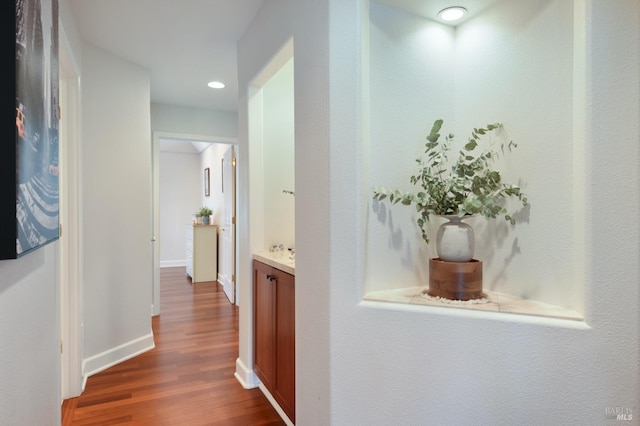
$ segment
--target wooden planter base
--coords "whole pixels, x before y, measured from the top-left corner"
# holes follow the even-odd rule
[[[433,258],[429,260],[429,288],[427,294],[433,297],[440,297],[453,300],[467,300],[484,298],[487,296],[482,291],[482,262],[473,258],[470,262],[450,262],[444,261],[439,258]]]

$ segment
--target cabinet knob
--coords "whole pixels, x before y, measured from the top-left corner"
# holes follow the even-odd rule
[[[271,281],[273,281],[277,278],[273,275],[269,274],[267,274],[266,278]]]

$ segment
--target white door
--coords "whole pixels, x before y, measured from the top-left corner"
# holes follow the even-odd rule
[[[235,293],[235,244],[236,204],[235,189],[236,163],[234,146],[231,146],[225,153],[223,157],[223,184],[222,184],[224,203],[224,213],[220,230],[220,251],[219,280],[223,287],[225,293],[232,304],[236,304]]]

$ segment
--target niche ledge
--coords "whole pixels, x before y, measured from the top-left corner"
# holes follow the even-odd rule
[[[534,316],[579,321],[584,321],[583,317],[575,311],[565,308],[532,300],[528,300],[502,293],[484,290],[484,293],[488,296],[489,302],[483,303],[465,303],[453,301],[441,301],[424,297],[428,287],[414,287],[370,292],[364,295],[363,300],[401,304],[419,305],[468,310],[483,311]]]

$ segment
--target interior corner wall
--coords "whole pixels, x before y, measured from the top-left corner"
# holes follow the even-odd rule
[[[89,375],[153,347],[150,310],[152,278],[151,178],[150,95],[149,71],[85,42],[82,57],[82,130],[83,192],[82,196],[84,265],[83,271],[84,291],[84,375]]]

